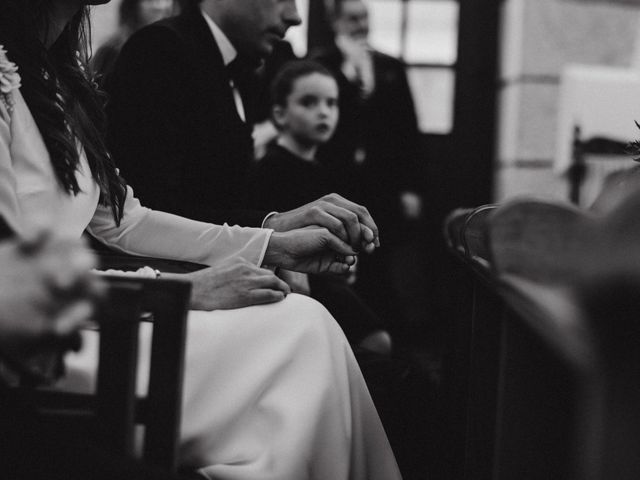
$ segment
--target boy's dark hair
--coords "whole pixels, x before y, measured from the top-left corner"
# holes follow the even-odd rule
[[[325,67],[317,62],[309,60],[294,60],[285,63],[275,76],[271,84],[270,92],[272,105],[286,106],[287,97],[292,93],[294,82],[298,79],[316,73],[335,79],[334,75]]]

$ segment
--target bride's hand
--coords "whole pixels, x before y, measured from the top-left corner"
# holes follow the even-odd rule
[[[290,290],[288,285],[270,270],[258,267],[243,259],[239,258],[221,265],[186,274],[187,278],[192,281],[192,291],[190,308],[196,310],[229,309],[276,302],[283,300]]]

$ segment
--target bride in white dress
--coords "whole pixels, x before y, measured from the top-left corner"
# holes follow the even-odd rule
[[[401,476],[363,378],[343,333],[329,313],[313,299],[291,294],[270,271],[260,268],[264,264],[315,270],[345,271],[351,261],[349,247],[324,229],[307,229],[281,234],[262,229],[210,225],[143,208],[127,187],[119,225],[117,208],[111,208],[102,192],[110,187],[107,164],[99,176],[95,161],[95,138],[83,135],[83,122],[91,122],[91,116],[73,118],[82,102],[69,96],[64,81],[81,71],[82,58],[63,53],[79,44],[78,28],[86,12],[81,0],[3,0],[0,10],[0,41],[9,51],[0,50],[0,213],[19,233],[46,226],[61,236],[79,237],[85,229],[101,241],[124,252],[196,262],[216,266],[190,275],[195,292],[192,304],[200,309],[189,314],[181,439],[181,461],[210,479],[281,480],[327,479],[394,480]],[[66,167],[56,167],[51,149],[51,135],[43,135],[43,127],[55,122],[31,112],[43,112],[48,100],[65,120],[63,132],[75,145],[76,162]],[[88,331],[82,351],[69,361],[70,367],[90,375],[95,362],[95,340]],[[53,87],[53,98],[42,97],[39,82]],[[148,334],[144,334],[140,363],[147,362]],[[71,171],[78,188],[69,188],[73,181],[59,175],[66,168]],[[220,284],[219,271],[228,273],[234,281]],[[27,36],[32,25],[39,25],[32,39]],[[144,391],[146,379],[140,377],[138,388]],[[274,303],[225,309],[260,302]],[[86,78],[74,78],[82,85]],[[19,64],[19,73],[10,59]],[[240,299],[239,290],[248,295]]]

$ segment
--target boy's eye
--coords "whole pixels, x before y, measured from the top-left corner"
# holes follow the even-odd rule
[[[312,96],[305,96],[300,99],[300,104],[305,107],[309,107],[314,105],[317,104],[317,98]]]
[[[331,98],[327,100],[327,105],[330,107],[336,107],[338,104],[337,99],[333,98]]]

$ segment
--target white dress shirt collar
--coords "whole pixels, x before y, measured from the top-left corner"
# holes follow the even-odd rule
[[[222,56],[223,60],[225,66],[229,65],[239,54],[228,38],[220,28],[206,12],[201,6],[200,10],[213,35]]]

